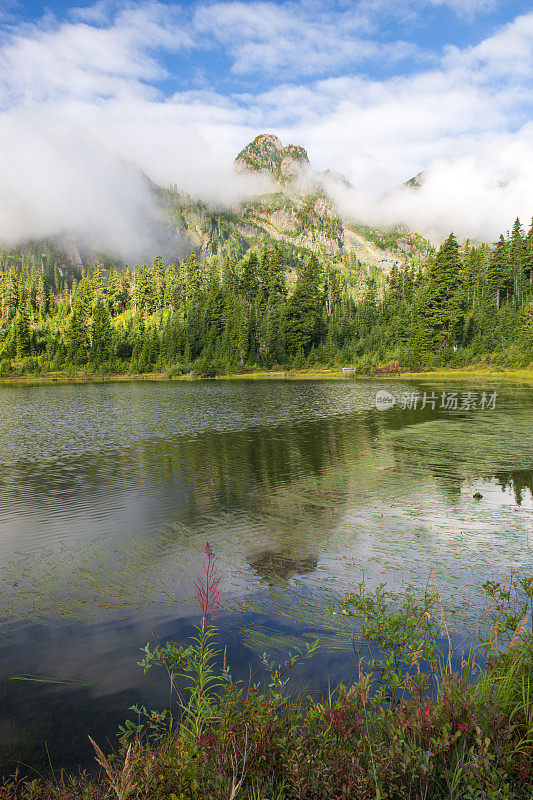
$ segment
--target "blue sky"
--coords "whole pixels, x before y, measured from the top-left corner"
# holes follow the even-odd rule
[[[9,0],[3,4],[6,31],[11,32],[28,24],[43,27],[86,21],[98,27],[106,27],[124,10],[159,5],[162,19],[186,31],[191,38],[190,46],[176,49],[155,46],[152,51],[167,74],[165,78],[153,81],[165,95],[189,88],[212,88],[224,95],[265,90],[281,82],[299,80],[304,83],[316,78],[361,74],[378,80],[395,75],[411,74],[437,62],[449,45],[463,48],[478,44],[506,24],[529,10],[529,4],[518,0],[434,0],[430,2],[381,0],[362,2],[250,2],[113,3],[20,2]],[[281,52],[280,32],[286,20],[295,23],[302,33],[315,33],[305,50],[299,53],[296,31],[288,32],[287,43],[293,46],[293,59],[280,52],[276,54],[276,38]],[[351,52],[342,53],[345,42],[356,39],[362,45]],[[332,29],[336,35],[321,37],[319,32]]]
[[[349,197],[336,198],[347,214],[383,224],[398,220],[427,231],[439,224],[469,235],[492,237],[518,214],[527,219],[533,214],[533,13],[524,2],[493,0],[306,0],[246,2],[235,0],[172,3],[101,0],[87,5],[7,1],[0,6],[0,147],[10,155],[0,166],[0,240],[41,233],[63,225],[102,230],[111,219],[117,236],[135,236],[139,226],[136,209],[143,204],[136,178],[139,169],[159,183],[174,183],[208,201],[231,204],[253,190],[232,174],[232,158],[258,132],[273,131],[283,140],[305,145],[315,169],[333,168],[347,176],[355,188]],[[424,169],[428,183],[417,199],[395,195],[397,186]],[[127,210],[120,225],[110,211],[119,204]],[[386,191],[388,200],[376,202]]]

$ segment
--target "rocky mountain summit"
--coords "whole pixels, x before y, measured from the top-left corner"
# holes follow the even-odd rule
[[[146,180],[158,207],[153,217],[153,238],[158,251],[146,256],[149,261],[159,253],[167,263],[177,262],[194,250],[200,259],[215,258],[221,263],[225,258],[237,263],[250,251],[260,251],[266,246],[282,250],[288,269],[295,272],[310,253],[316,254],[322,263],[340,271],[346,283],[359,292],[370,278],[381,282],[394,266],[424,258],[430,245],[421,237],[403,230],[374,229],[342,217],[328,191],[333,182],[349,189],[350,184],[343,176],[328,170],[322,172],[314,169],[304,148],[294,144],[284,145],[277,135],[263,132],[247,144],[235,158],[234,166],[237,172],[258,173],[265,177],[263,190],[258,194],[231,207],[212,207],[181,192],[179,186],[163,187]],[[106,269],[121,262],[100,252],[86,252],[79,248],[73,237],[66,236],[59,242],[26,243],[14,249],[1,248],[0,256],[5,267],[23,265],[46,272],[54,286],[79,275],[82,267],[99,260]],[[44,259],[44,251],[52,253]]]
[[[419,253],[422,238],[404,231],[390,232],[386,238],[366,226],[360,226],[342,218],[327,190],[332,180],[349,189],[351,183],[343,176],[330,170],[320,172],[313,169],[305,149],[299,145],[289,144],[285,146],[275,134],[260,134],[239,153],[235,160],[235,167],[240,172],[246,171],[259,172],[272,177],[272,191],[241,204],[235,210],[242,219],[238,230],[245,236],[267,238],[316,253],[325,262],[350,261],[364,266],[366,272],[387,273],[396,265]]]
[[[290,144],[284,147],[280,139],[273,134],[260,134],[236,156],[235,165],[237,169],[242,171],[247,170],[269,173],[274,179],[282,182],[294,180],[310,163],[306,150],[301,146]]]
[[[234,160],[237,171],[251,171],[264,173],[272,177],[272,190],[240,205],[237,210],[243,220],[239,230],[246,236],[265,237],[299,248],[304,248],[318,253],[327,259],[336,257],[342,252],[344,244],[342,225],[332,201],[312,171],[307,153],[303,147],[291,144],[284,146],[278,137],[272,134],[261,134],[245,147]]]
[[[238,203],[231,208],[209,208],[201,202],[181,194],[178,187],[171,189],[158,189],[160,204],[181,239],[202,258],[214,257],[238,261],[250,250],[260,251],[264,246],[280,248],[290,269],[297,270],[299,263],[314,252],[323,263],[341,271],[346,284],[353,286],[356,293],[371,279],[381,282],[394,266],[424,257],[430,244],[421,237],[403,230],[385,231],[358,224],[342,217],[327,189],[333,180],[349,188],[349,183],[343,176],[329,171],[323,172],[314,170],[304,147],[292,144],[284,145],[277,135],[265,132],[246,145],[236,157],[234,165],[237,172],[261,173],[266,179],[263,191],[252,198]]]

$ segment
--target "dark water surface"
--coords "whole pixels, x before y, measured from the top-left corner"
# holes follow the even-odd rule
[[[355,676],[347,631],[324,620],[323,605],[366,576],[371,584],[386,580],[392,588],[421,587],[431,576],[456,615],[456,628],[467,627],[482,606],[481,580],[504,577],[511,567],[533,567],[533,386],[502,382],[462,383],[353,381],[250,381],[227,381],[0,387],[0,742],[0,770],[7,771],[19,760],[40,769],[50,756],[54,766],[90,759],[87,734],[103,743],[113,737],[133,702],[160,708],[168,698],[164,673],[145,676],[135,664],[146,641],[185,640],[200,617],[191,597],[192,578],[208,539],[218,554],[223,575],[220,643],[226,644],[234,679],[262,679],[259,652],[282,653],[293,637],[321,635],[325,651],[302,667],[294,679],[317,689]],[[385,412],[375,409],[376,391],[384,388],[396,397],[396,405]],[[435,407],[410,408],[412,391],[436,395]],[[458,409],[442,409],[442,392],[457,391]],[[42,682],[19,680],[26,675],[43,677]],[[495,408],[485,407],[495,391]]]

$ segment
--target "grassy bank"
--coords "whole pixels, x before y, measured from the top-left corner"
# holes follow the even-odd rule
[[[205,561],[195,583],[202,616],[190,644],[186,647],[170,642],[146,648],[140,665],[145,672],[161,666],[168,672],[174,703],[165,712],[136,709],[136,718],[124,724],[116,753],[106,753],[93,742],[100,773],[92,777],[85,774],[30,780],[6,779],[0,789],[1,800],[78,800],[103,800],[113,797],[119,800],[449,800],[531,800],[533,793],[533,638],[530,627],[533,604],[533,576],[514,573],[502,584],[486,582],[487,608],[473,632],[469,655],[454,671],[450,628],[436,588],[428,586],[423,596],[392,596],[383,585],[370,591],[363,583],[328,611],[354,620],[353,648],[359,675],[353,686],[340,685],[325,697],[305,696],[286,698],[287,673],[315,654],[319,642],[303,644],[278,665],[265,654],[263,660],[268,676],[267,685],[235,684],[217,646],[214,622],[220,606],[216,556],[207,544]],[[175,691],[177,678],[188,680],[188,690]]]
[[[515,369],[498,369],[489,366],[483,367],[476,365],[469,368],[464,368],[418,372],[393,372],[357,373],[347,368],[319,368],[296,370],[272,370],[268,371],[256,370],[239,373],[232,373],[209,376],[186,374],[174,374],[170,371],[134,374],[128,373],[120,373],[104,375],[82,372],[56,372],[39,375],[17,375],[0,377],[0,385],[27,385],[120,382],[155,381],[191,381],[211,379],[226,380],[316,380],[331,379],[420,380],[481,380],[485,379],[498,380],[513,380],[533,383],[533,370]]]

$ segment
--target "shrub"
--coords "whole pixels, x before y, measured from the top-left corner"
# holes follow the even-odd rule
[[[359,677],[350,688],[341,684],[326,697],[288,699],[283,696],[287,672],[315,653],[318,643],[300,648],[280,665],[263,656],[270,678],[268,690],[235,684],[225,664],[220,671],[216,666],[219,651],[213,647],[217,631],[213,623],[220,609],[219,574],[215,555],[209,545],[195,585],[202,616],[196,634],[187,648],[170,642],[152,649],[147,644],[140,664],[146,671],[158,665],[168,669],[173,687],[177,673],[189,680],[188,695],[177,699],[178,715],[135,708],[138,720],[121,726],[122,752],[108,758],[94,742],[97,760],[102,770],[99,778],[61,776],[58,781],[8,779],[0,789],[1,800],[44,798],[59,800],[119,798],[179,800],[355,800],[527,800],[533,795],[533,640],[530,621],[533,608],[533,577],[514,572],[505,583],[486,582],[487,608],[478,628],[479,637],[464,670],[453,672],[450,659],[439,657],[439,637],[447,637],[447,625],[439,596],[433,586],[418,600],[412,593],[398,599],[382,585],[370,591],[363,582],[330,612],[352,617],[358,626],[353,638],[372,653],[370,661],[359,656]],[[475,683],[468,679],[475,655],[482,650],[488,661],[480,680]],[[432,694],[422,670],[423,663],[437,680]]]

